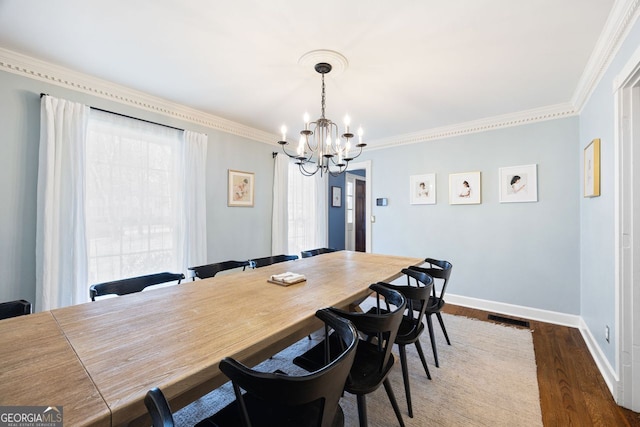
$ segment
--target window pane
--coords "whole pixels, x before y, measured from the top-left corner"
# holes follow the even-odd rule
[[[87,209],[87,230],[89,253],[89,282],[95,283],[164,271],[179,271],[177,247],[178,221],[176,214],[179,201],[174,182],[178,182],[177,169],[178,150],[182,139],[180,131],[92,110],[88,128],[86,205]]]

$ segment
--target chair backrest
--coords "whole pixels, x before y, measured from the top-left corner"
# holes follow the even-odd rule
[[[405,318],[409,320],[414,327],[409,329],[403,331],[403,335],[413,335],[424,319],[425,314],[432,291],[433,285],[433,278],[427,274],[422,272],[410,269],[403,269],[402,273],[407,275],[408,281],[408,285],[399,285],[382,282],[377,282],[388,288],[398,291],[406,298],[407,302]],[[412,277],[415,280],[418,286],[413,286],[409,281]]]
[[[329,248],[318,248],[316,249],[301,251],[301,257],[304,258],[310,257],[326,253],[334,252],[338,250],[337,249]]]
[[[231,260],[229,261],[219,262],[195,267],[191,267],[188,269],[194,271],[195,277],[202,279],[213,277],[218,273],[222,271],[243,267],[243,271],[250,265],[250,261],[235,261]]]
[[[441,280],[439,285],[434,279],[433,293],[433,297],[440,300],[444,299],[445,292],[448,284],[452,269],[452,265],[450,262],[443,260],[438,260],[430,258],[426,258],[424,263],[429,263],[429,268],[414,266],[410,266],[409,269],[425,273],[431,276],[432,278]]]
[[[158,388],[153,388],[148,391],[145,397],[144,402],[151,417],[153,427],[174,427],[174,419],[169,405],[162,391]]]
[[[95,284],[90,287],[90,297],[93,302],[96,297],[111,294],[124,295],[141,291],[146,287],[159,284],[175,281],[181,282],[185,277],[183,273],[176,273],[165,272],[123,279],[105,283]]]
[[[31,303],[25,300],[16,300],[14,301],[0,303],[0,319],[4,319],[18,316],[30,314],[31,312]]]
[[[321,418],[318,422],[319,426],[326,427],[331,426],[349,373],[353,362],[358,341],[357,331],[352,323],[345,319],[332,313],[327,309],[323,309],[316,312],[316,316],[325,322],[327,326],[334,330],[344,347],[343,351],[333,360],[314,372],[300,376],[293,376],[280,373],[267,373],[255,371],[231,358],[225,358],[220,363],[220,368],[232,381],[237,401],[241,410],[245,425],[249,425],[252,414],[248,413],[243,401],[241,389],[273,406],[282,407],[284,411],[289,411],[293,407],[297,407],[309,405],[320,405]]]
[[[358,312],[350,312],[334,308],[329,309],[333,312],[352,321],[357,330],[368,336],[369,338],[376,337],[379,356],[377,370],[382,371],[387,366],[398,331],[407,304],[407,300],[400,292],[389,288],[381,284],[371,284],[369,288],[376,292],[376,306],[366,313]],[[382,306],[386,306],[386,310]]]
[[[277,263],[294,260],[298,259],[298,255],[286,255],[278,255],[260,258],[256,258],[249,260],[252,268],[257,268],[270,265]]]

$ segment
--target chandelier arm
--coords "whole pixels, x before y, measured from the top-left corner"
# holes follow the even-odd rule
[[[335,157],[328,158],[334,166],[339,167],[344,166],[347,164],[345,163],[337,163],[335,159]],[[344,157],[342,160],[344,162],[346,161]],[[348,161],[347,162],[348,164]],[[327,163],[328,165],[328,162]]]
[[[306,157],[305,160],[301,159],[301,157],[296,153],[294,154],[290,154],[285,148],[286,145],[290,145],[287,143],[285,144],[281,144],[283,153],[287,155],[290,158],[295,159],[299,161],[306,161]]]
[[[361,145],[360,147],[356,147],[359,149],[358,154],[354,155],[350,155],[350,156],[342,160],[345,160],[350,161],[355,159],[361,155],[363,150],[363,148]]]
[[[331,176],[336,177],[340,175],[345,172],[348,166],[348,164],[345,164],[343,167],[339,167],[338,171],[332,171],[331,169],[327,168],[327,171]]]
[[[311,172],[307,170],[304,166],[304,163],[308,163],[306,162],[300,162],[296,163],[298,164],[300,172],[305,176],[312,176],[316,174],[320,168],[318,167],[316,167],[315,171]]]

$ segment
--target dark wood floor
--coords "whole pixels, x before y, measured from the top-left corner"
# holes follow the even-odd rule
[[[536,357],[538,380],[543,422],[545,427],[557,426],[561,427],[570,426],[604,426],[608,427],[621,426],[640,426],[640,414],[624,409],[615,403],[603,378],[599,372],[578,329],[529,320],[533,335],[534,349]],[[444,311],[451,314],[461,315],[488,321],[488,312],[458,306],[446,305]]]

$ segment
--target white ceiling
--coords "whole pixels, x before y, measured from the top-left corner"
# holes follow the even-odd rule
[[[346,112],[365,129],[365,140],[372,142],[512,113],[572,103],[581,78],[614,5],[614,0],[326,0],[313,2],[305,0],[53,0],[40,1],[0,0],[0,47],[28,55],[274,134],[284,122],[291,130],[300,128],[305,110],[315,119],[320,115],[320,76],[311,67],[298,65],[299,58],[308,51],[322,48],[337,51],[349,60],[346,71],[327,75],[327,117],[340,123]]]

